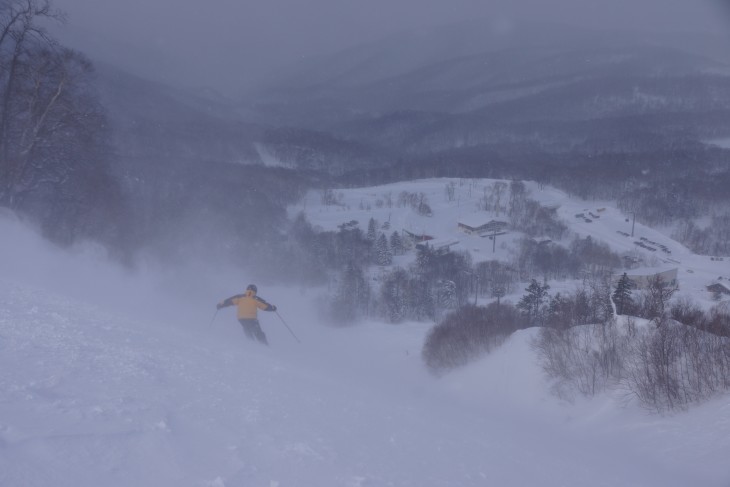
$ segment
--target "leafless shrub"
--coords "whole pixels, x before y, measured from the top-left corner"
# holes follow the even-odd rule
[[[710,311],[707,324],[707,331],[716,335],[726,337],[730,337],[730,307],[726,301],[725,303],[721,303],[713,307]]]
[[[524,323],[518,311],[511,305],[500,305],[493,303],[486,307],[482,307],[470,305],[465,306],[450,314],[430,331],[427,337],[423,348],[422,355],[426,364],[432,372],[438,373],[464,365],[478,356],[491,350],[500,344],[513,332],[524,327]]]
[[[701,329],[705,329],[707,326],[707,318],[705,312],[697,303],[686,297],[681,297],[674,302],[671,308],[670,313],[671,318],[685,325]]]
[[[571,399],[577,394],[592,396],[613,385],[623,387],[636,397],[642,406],[657,412],[685,409],[694,403],[698,403],[719,393],[730,390],[730,339],[708,331],[710,327],[687,326],[662,314],[643,329],[637,329],[635,318],[626,319],[623,326],[617,326],[612,319],[601,325],[587,325],[564,328],[542,328],[532,344],[544,371],[554,382],[554,391],[560,398]],[[676,304],[673,310],[674,315],[692,318],[695,325],[706,323],[708,318],[701,318],[693,306],[685,302]]]
[[[676,283],[665,281],[659,274],[650,279],[646,288],[640,295],[640,315],[645,318],[650,319],[655,319],[661,317],[667,312],[668,304],[678,289]]]
[[[628,365],[626,385],[644,407],[659,412],[687,408],[690,404],[700,402],[719,392],[730,389],[730,340],[702,330],[666,319],[660,319],[656,328],[650,329],[638,336],[633,346]]]
[[[619,332],[613,319],[601,325],[586,325],[567,328],[542,328],[532,344],[542,367],[547,376],[554,380],[553,389],[558,396],[564,399],[572,399],[576,392],[583,395],[592,396],[604,390],[611,384],[618,383],[623,377],[625,360],[629,345],[628,335]]]
[[[625,319],[625,329],[626,333],[629,338],[633,338],[636,336],[637,332],[636,319],[632,316],[627,316]]]

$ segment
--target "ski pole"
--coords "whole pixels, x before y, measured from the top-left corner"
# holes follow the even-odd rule
[[[212,319],[210,323],[209,328],[212,327],[213,324],[217,316],[219,310],[217,308]]]
[[[297,342],[301,344],[301,342],[291,329],[286,322],[276,310],[275,312],[276,314],[280,319],[285,326],[296,340]]]

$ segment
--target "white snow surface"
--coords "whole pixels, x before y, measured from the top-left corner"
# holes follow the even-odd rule
[[[723,487],[730,485],[730,397],[724,395],[687,412],[659,417],[643,410],[618,392],[568,404],[552,396],[529,344],[536,330],[517,332],[499,349],[469,366],[438,378],[427,373],[419,353],[430,323],[409,323],[395,326],[371,321],[343,329],[320,325],[315,290],[259,285],[259,293],[276,306],[303,343],[297,344],[273,312],[259,315],[272,347],[266,348],[246,340],[230,308],[221,311],[211,324],[215,302],[241,291],[248,278],[216,269],[190,268],[175,273],[122,271],[107,263],[97,249],[85,247],[66,252],[52,248],[20,223],[0,213],[0,486],[197,486],[204,487],[259,486],[400,486]]]
[[[428,235],[440,239],[457,239],[460,243],[450,249],[457,251],[469,251],[474,263],[493,259],[510,261],[518,246],[517,241],[525,235],[513,230],[497,237],[496,246],[488,236],[468,235],[458,229],[458,222],[464,219],[509,220],[505,213],[487,212],[478,208],[479,201],[496,180],[485,179],[459,179],[437,178],[397,183],[373,187],[336,190],[341,204],[326,206],[322,204],[320,193],[311,191],[301,204],[290,207],[291,216],[303,211],[309,220],[323,230],[336,230],[338,225],[353,220],[358,221],[361,229],[366,232],[369,219],[373,217],[380,223],[389,222],[388,235],[395,230]],[[621,213],[611,202],[582,200],[550,186],[542,187],[533,182],[526,182],[529,197],[547,207],[557,207],[557,214],[568,226],[568,231],[561,244],[568,245],[575,236],[588,237],[606,243],[617,253],[631,255],[641,259],[643,270],[653,269],[657,272],[673,268],[678,268],[679,295],[688,295],[707,307],[717,304],[706,290],[706,286],[720,280],[730,282],[730,257],[697,255],[661,231],[634,221],[633,215]],[[402,191],[425,195],[433,213],[432,217],[419,215],[409,207],[398,207],[396,203]],[[394,258],[394,265],[405,265],[414,259],[414,253]],[[451,202],[446,197],[446,186],[451,183],[455,184],[455,196]],[[643,238],[655,243],[650,245],[654,251],[635,245]],[[392,207],[377,204],[385,201],[389,194],[393,203]],[[507,205],[509,193],[507,189],[502,197],[502,207]],[[586,218],[575,218],[579,214],[584,214]],[[661,250],[661,245],[665,246],[668,252]]]
[[[707,144],[725,149],[730,149],[730,138],[718,138],[720,139],[715,139],[709,140],[706,142]]]

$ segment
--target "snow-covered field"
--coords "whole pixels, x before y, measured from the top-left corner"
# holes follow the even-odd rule
[[[133,274],[113,268],[93,248],[69,253],[53,249],[16,221],[0,213],[0,486],[263,486],[557,486],[727,487],[730,483],[730,397],[723,396],[690,411],[662,417],[645,412],[617,392],[568,405],[551,396],[529,345],[534,330],[519,332],[488,357],[439,379],[427,374],[419,354],[429,323],[412,323],[395,326],[372,322],[341,330],[320,325],[313,290],[260,286],[260,294],[274,304],[303,342],[296,343],[274,313],[259,316],[272,346],[266,349],[246,340],[230,309],[222,310],[211,324],[216,301],[241,291],[249,280],[217,269],[180,269],[177,273],[150,271]],[[350,211],[321,208],[321,226],[366,218],[354,206]],[[415,230],[423,222],[416,215],[393,215]],[[672,250],[684,264],[694,258],[675,245]],[[434,220],[447,228],[433,194]],[[373,208],[371,213],[384,222],[388,211]],[[452,217],[473,209],[462,201]],[[306,208],[311,216],[320,210],[310,201]],[[426,183],[443,192],[443,180]],[[584,231],[601,232],[602,222]],[[606,222],[605,237],[616,232]],[[487,238],[465,243],[472,248]],[[490,242],[478,252],[492,252]]]
[[[496,180],[484,179],[456,179],[438,178],[364,188],[338,190],[339,205],[322,205],[320,193],[313,191],[298,205],[290,208],[290,214],[294,215],[302,210],[316,226],[326,230],[336,230],[338,225],[356,219],[362,230],[367,230],[369,218],[373,217],[380,223],[389,222],[388,236],[394,230],[430,235],[440,240],[458,240],[459,244],[450,248],[469,251],[474,262],[493,259],[509,261],[516,249],[516,242],[525,235],[513,232],[498,236],[496,247],[490,238],[467,234],[459,230],[458,221],[465,219],[479,218],[506,220],[506,215],[478,209],[479,201]],[[640,258],[652,272],[673,268],[677,269],[680,292],[708,305],[714,304],[705,287],[721,279],[730,284],[730,258],[726,256],[703,256],[695,254],[663,233],[634,221],[633,215],[625,215],[609,202],[597,201],[586,202],[549,186],[542,187],[527,181],[528,197],[548,207],[557,207],[558,216],[568,224],[568,233],[562,243],[566,245],[576,235],[584,238],[588,236],[608,244],[616,253],[629,253]],[[425,194],[433,213],[432,217],[419,215],[409,207],[396,205],[399,193],[404,192]],[[412,253],[395,260],[395,266],[410,262],[415,257]],[[449,183],[454,183],[455,193],[453,200],[448,200],[445,189]],[[642,238],[654,243],[649,245],[654,251],[636,245]],[[390,207],[377,203],[386,201],[389,194],[394,204]],[[508,190],[502,198],[503,206],[507,206]],[[586,218],[576,218],[577,214],[583,214]]]
[[[716,139],[708,140],[706,143],[709,145],[711,145],[725,149],[730,149],[730,138],[718,138],[720,139]]]

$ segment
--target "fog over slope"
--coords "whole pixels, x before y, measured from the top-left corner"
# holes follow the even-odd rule
[[[460,23],[476,19],[487,27],[483,30],[506,32],[522,22],[546,22],[579,26],[589,30],[622,30],[673,33],[704,33],[727,34],[730,17],[726,3],[720,0],[644,0],[640,2],[617,0],[609,4],[599,0],[560,0],[547,4],[541,0],[491,1],[456,0],[446,3],[436,0],[375,0],[366,4],[328,0],[314,0],[304,4],[295,0],[237,2],[230,0],[217,0],[210,5],[188,0],[156,0],[153,4],[140,0],[113,3],[88,0],[59,0],[57,6],[69,12],[70,28],[63,40],[73,47],[81,49],[98,59],[116,59],[126,68],[156,80],[187,87],[210,87],[235,98],[258,84],[273,82],[271,73],[291,65],[299,60],[329,54],[409,31],[421,31],[422,49],[416,44],[409,46],[408,56],[416,60],[447,47],[457,49],[465,46],[447,41],[435,42],[432,34],[443,30],[435,26]],[[517,29],[521,36],[531,34]]]
[[[537,483],[548,486],[629,485],[678,487],[693,484],[711,487],[727,485],[727,400],[721,398],[685,414],[657,419],[634,407],[620,408],[621,396],[607,396],[569,406],[550,395],[529,345],[531,330],[515,334],[501,349],[463,370],[440,379],[429,376],[420,363],[418,351],[428,324],[410,322],[397,327],[374,322],[339,330],[320,326],[313,290],[261,285],[261,294],[274,303],[303,341],[298,345],[271,313],[260,317],[273,346],[266,349],[246,341],[231,313],[221,312],[211,324],[213,304],[248,280],[213,269],[180,270],[173,275],[151,269],[136,275],[106,265],[92,247],[70,253],[52,248],[19,222],[1,214],[0,269],[0,384],[5,392],[0,405],[0,484],[33,486],[126,485],[154,486],[321,485],[479,486],[487,482],[512,487]]]

